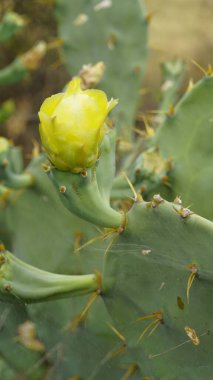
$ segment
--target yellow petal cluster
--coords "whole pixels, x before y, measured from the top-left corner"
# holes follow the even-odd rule
[[[56,168],[66,171],[69,170],[75,173],[78,173],[85,169],[94,165],[99,155],[99,150],[100,144],[106,132],[106,127],[104,122],[108,114],[117,104],[117,100],[107,100],[106,94],[102,91],[94,89],[84,90],[81,89],[81,80],[77,77],[69,83],[65,92],[54,95],[46,99],[43,103],[39,111],[40,125],[39,127],[42,143],[49,156],[50,160]]]

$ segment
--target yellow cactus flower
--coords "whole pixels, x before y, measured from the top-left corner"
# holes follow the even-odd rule
[[[54,164],[56,168],[66,171],[70,170],[75,173],[79,173],[86,168],[93,166],[98,158],[100,144],[104,136],[107,131],[107,127],[104,123],[108,113],[115,107],[118,101],[113,99],[108,101],[106,95],[103,91],[93,89],[85,90],[81,90],[81,80],[77,77],[69,83],[65,92],[54,95],[46,99],[39,110],[40,126],[39,126],[42,143],[49,156],[50,161]]]
[[[10,146],[10,144],[9,140],[8,140],[5,138],[0,136],[0,153],[2,153],[8,150]]]

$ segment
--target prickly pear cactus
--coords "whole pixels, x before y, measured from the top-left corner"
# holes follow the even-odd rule
[[[103,298],[114,321],[116,327],[127,343],[128,349],[145,378],[158,379],[202,379],[211,377],[212,367],[211,361],[212,349],[212,311],[210,302],[212,287],[212,269],[209,265],[212,261],[212,253],[209,242],[213,242],[213,224],[203,218],[193,215],[179,204],[166,202],[161,198],[156,196],[151,203],[135,204],[128,214],[128,224],[125,231],[116,242],[106,256],[103,281],[104,294]]]
[[[145,66],[147,55],[147,23],[144,5],[142,1],[134,0],[127,0],[98,1],[94,0],[90,1],[81,0],[76,3],[68,0],[56,0],[56,14],[59,30],[59,34],[64,41],[63,55],[67,69],[72,76],[77,74],[82,66],[86,64],[95,64],[101,61],[105,64],[105,72],[100,84],[100,88],[107,92],[109,97],[119,98],[119,107],[114,111],[113,118],[115,119],[119,135],[126,141],[131,141],[132,127],[140,96],[140,90],[141,84],[145,71]]]
[[[160,106],[164,111],[169,107],[156,134],[146,142],[147,151],[138,142],[134,152],[129,155],[117,175],[115,168],[116,130],[106,118],[112,104],[100,90],[86,90],[83,86],[73,93],[73,81],[64,91],[45,100],[39,112],[41,137],[46,153],[39,155],[35,153],[29,165],[24,169],[20,150],[5,139],[0,139],[0,323],[0,373],[5,380],[20,378],[24,380],[131,380],[178,379],[201,380],[211,378],[212,370],[212,264],[213,222],[194,214],[194,210],[211,218],[213,214],[202,199],[210,200],[211,176],[210,160],[211,122],[210,98],[212,91],[212,77],[203,78],[174,108],[169,105],[174,102],[182,73],[182,66],[167,66],[174,85],[166,95]],[[146,23],[138,2],[109,1],[73,3],[61,0],[56,5],[61,34],[65,40],[64,51],[67,58],[72,51],[71,74],[76,74],[88,56],[86,41],[94,40],[94,63],[103,60],[106,65],[106,73],[101,85],[108,90],[108,96],[120,97],[120,107],[115,114],[122,137],[129,138],[131,133],[125,129],[132,124],[140,86],[141,72],[132,73],[137,65],[143,66],[143,46],[135,48],[139,31],[146,31]],[[131,25],[131,33],[123,35],[128,25]],[[100,33],[94,32],[94,25],[100,25]],[[61,20],[67,15],[63,27]],[[178,195],[182,195],[185,206]],[[83,29],[85,41],[83,50]]]
[[[209,301],[211,293],[211,242],[213,238],[213,223],[193,214],[189,209],[183,207],[179,197],[172,203],[167,202],[157,193],[149,202],[145,202],[135,193],[133,206],[126,214],[110,207],[109,195],[113,180],[113,150],[109,149],[108,138],[114,139],[114,133],[110,132],[102,142],[99,162],[85,173],[72,173],[41,165],[45,161],[42,157],[34,160],[24,173],[11,173],[13,167],[11,158],[9,164],[5,165],[5,155],[3,160],[2,173],[4,188],[11,190],[2,199],[3,222],[7,227],[7,247],[11,249],[15,257],[2,248],[1,259],[1,292],[2,308],[9,301],[19,313],[12,313],[10,333],[5,333],[4,357],[16,373],[23,373],[26,378],[41,379],[44,375],[54,379],[62,372],[66,378],[77,376],[81,379],[115,378],[171,378],[172,368],[175,368],[173,379],[183,378],[198,379],[202,376],[209,377],[211,372],[211,349],[212,313]],[[16,362],[10,363],[9,355],[12,346],[18,353]],[[30,358],[23,363],[19,360],[24,349]],[[25,331],[30,325],[35,334],[30,339]],[[12,158],[10,146],[3,154]],[[94,225],[108,228],[98,232]],[[51,239],[53,231],[57,231],[56,239]],[[103,180],[108,172],[108,181]],[[13,224],[19,218],[20,224]],[[18,343],[13,343],[16,335]],[[36,206],[32,213],[32,204]],[[51,333],[52,327],[56,333]],[[29,362],[32,368],[29,372]]]
[[[173,200],[176,196],[181,194],[184,204],[188,205],[192,204],[195,212],[202,216],[212,220],[213,211],[212,196],[213,173],[212,160],[212,111],[213,77],[210,75],[205,77],[189,88],[185,94],[175,107],[169,108],[165,115],[161,116],[161,124],[156,131],[156,135],[151,138],[148,143],[149,148],[140,154],[127,168],[127,172],[131,181],[138,191],[142,191],[146,199],[158,191],[169,200]],[[114,179],[112,192],[112,196],[116,198],[130,196],[130,191],[122,173]],[[172,104],[167,100],[167,104]]]

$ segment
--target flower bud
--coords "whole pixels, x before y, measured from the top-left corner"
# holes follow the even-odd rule
[[[75,78],[69,83],[65,92],[54,95],[46,99],[43,103],[39,111],[40,125],[40,134],[43,146],[48,154],[50,160],[58,169],[66,171],[70,170],[75,173],[79,173],[86,168],[93,166],[98,158],[99,154],[99,147],[104,136],[107,131],[107,127],[104,123],[108,113],[115,107],[118,101],[113,99],[108,101],[104,92],[99,90],[91,89],[83,91],[80,85],[80,78]]]

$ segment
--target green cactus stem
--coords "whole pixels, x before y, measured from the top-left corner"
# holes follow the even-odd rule
[[[0,254],[0,300],[16,302],[19,300],[28,303],[38,302],[70,296],[71,297],[91,293],[99,290],[100,284],[99,276],[94,274],[74,276],[56,274],[41,270],[25,263],[7,251]]]
[[[7,164],[9,165],[5,165],[4,171],[5,177],[5,181],[6,185],[12,188],[17,189],[29,187],[33,186],[34,182],[34,178],[32,174],[26,172],[19,174],[14,173],[11,169],[9,163]]]
[[[63,172],[56,169],[51,169],[48,173],[49,176],[56,188],[59,194],[61,200],[65,207],[73,213],[83,219],[102,227],[110,227],[118,228],[123,225],[123,215],[113,209],[105,199],[101,195],[98,186],[95,167],[87,170],[84,174],[75,174],[68,172]],[[103,177],[106,173],[102,173]]]
[[[3,181],[3,185],[16,189],[24,188],[33,186],[34,182],[35,182],[34,177],[31,173],[27,172],[22,172],[23,168],[23,163],[19,148],[13,147],[10,141],[4,138],[0,138],[1,140],[0,163],[0,180]]]

